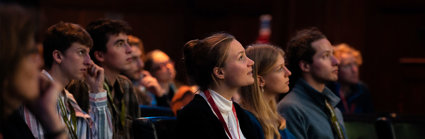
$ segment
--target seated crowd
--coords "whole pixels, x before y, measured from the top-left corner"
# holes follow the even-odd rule
[[[220,139],[225,138],[238,139],[249,138],[281,139],[310,138],[322,139],[335,138],[342,139],[347,137],[342,113],[369,113],[373,111],[369,92],[366,87],[358,78],[358,67],[362,64],[360,52],[345,44],[334,48],[325,35],[316,28],[307,28],[299,31],[289,39],[286,52],[279,46],[268,44],[254,44],[244,47],[233,35],[226,33],[216,33],[201,39],[190,40],[183,46],[183,62],[189,78],[195,85],[182,84],[175,79],[177,74],[173,60],[164,52],[157,49],[146,53],[141,39],[133,35],[131,26],[123,20],[99,19],[90,22],[85,28],[75,23],[59,22],[45,29],[41,28],[38,13],[15,5],[0,5],[0,61],[3,65],[0,70],[0,138],[102,138],[134,138],[138,131],[132,127],[140,117],[151,116],[144,108],[149,108],[167,113],[176,120],[175,129],[175,138],[193,139],[203,138]],[[287,94],[282,100],[278,99],[281,94]]]

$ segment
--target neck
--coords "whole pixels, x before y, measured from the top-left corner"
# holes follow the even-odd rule
[[[62,71],[58,65],[53,65],[51,69],[47,70],[47,71],[53,79],[54,81],[58,82],[61,86],[65,86],[70,82],[70,78]]]
[[[277,95],[273,95],[272,93],[264,92],[263,91],[263,96],[266,101],[266,102],[270,102],[272,100],[276,99]]]
[[[219,86],[213,86],[210,88],[228,100],[232,101],[231,100],[231,98],[237,93],[239,88],[237,87],[230,87],[226,85],[222,84],[222,85],[218,87]]]
[[[306,76],[305,75],[303,79],[312,87],[316,90],[321,93],[321,91],[322,93],[325,87],[325,83],[321,82],[320,82],[316,80],[311,76],[307,76],[309,75]]]
[[[170,86],[169,88],[170,83],[168,82],[161,82],[159,83],[161,87],[165,92],[169,92],[169,90]]]
[[[104,68],[105,78],[108,82],[110,85],[114,85],[114,84],[116,81],[119,74],[120,73],[111,70],[107,68]]]

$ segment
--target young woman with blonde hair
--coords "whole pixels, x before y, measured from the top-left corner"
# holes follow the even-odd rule
[[[276,106],[276,97],[280,94],[289,92],[289,77],[292,73],[285,67],[284,51],[276,46],[265,44],[254,44],[256,45],[249,46],[246,51],[248,57],[255,62],[253,69],[254,84],[244,87],[242,87],[240,96],[242,107],[248,110],[247,113],[251,116],[251,120],[256,124],[256,129],[263,133],[262,137],[266,139],[273,139],[280,138],[285,139],[290,138],[294,138],[290,132],[286,128],[286,123],[284,118],[279,115]]]

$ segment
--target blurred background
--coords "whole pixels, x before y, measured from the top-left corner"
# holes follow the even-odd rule
[[[193,0],[69,0],[17,0],[21,4],[41,9],[46,17],[48,27],[60,21],[73,22],[86,26],[90,21],[104,17],[126,20],[133,28],[135,36],[142,38],[146,52],[155,49],[163,50],[175,61],[179,80],[186,81],[181,63],[182,47],[188,40],[204,37],[215,32],[224,31],[233,34],[244,46],[254,43],[258,37],[260,24],[259,16],[263,14],[268,14],[272,15],[270,43],[286,48],[286,42],[296,31],[306,27],[316,26],[324,33],[333,44],[347,43],[362,52],[364,62],[360,69],[360,79],[369,86],[376,112],[381,113],[387,113],[394,112],[400,115],[406,115],[425,116],[425,0],[419,0],[280,0],[217,0],[211,1]]]

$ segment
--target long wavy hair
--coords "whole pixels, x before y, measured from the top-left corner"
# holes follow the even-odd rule
[[[285,122],[284,118],[279,115],[277,111],[276,99],[266,100],[263,90],[260,86],[258,80],[258,76],[263,76],[267,74],[272,71],[272,66],[276,63],[279,56],[284,56],[284,51],[281,49],[275,46],[267,44],[255,44],[248,47],[246,51],[247,56],[255,62],[253,69],[254,84],[249,86],[243,87],[241,89],[241,105],[246,109],[252,113],[259,121],[263,129],[264,134],[266,139],[282,138],[280,136],[279,130],[285,128]]]

